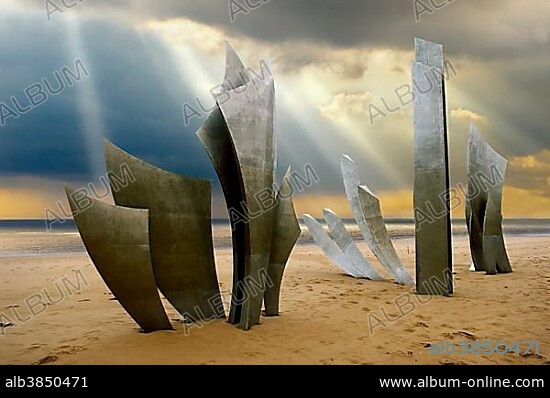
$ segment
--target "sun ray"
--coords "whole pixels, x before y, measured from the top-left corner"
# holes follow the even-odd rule
[[[81,122],[80,132],[84,139],[89,170],[93,179],[98,178],[105,173],[105,168],[103,160],[102,139],[106,132],[106,128],[101,109],[101,102],[97,92],[94,80],[98,78],[91,67],[90,59],[83,41],[81,29],[81,22],[78,17],[77,13],[69,13],[63,17],[66,34],[66,48],[71,60],[75,61],[79,58],[87,69],[90,75],[86,80],[79,83],[75,88],[77,91],[77,106]]]

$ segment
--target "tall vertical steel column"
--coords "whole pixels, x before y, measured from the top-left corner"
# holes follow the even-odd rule
[[[418,294],[449,295],[453,293],[452,268],[452,244],[450,208],[448,196],[450,185],[445,82],[443,49],[442,45],[415,38],[415,60],[412,66],[412,71],[414,102],[414,156],[415,160],[414,203],[416,238],[416,288]]]
[[[246,330],[259,323],[268,275],[274,226],[275,206],[268,206],[269,203],[276,204],[276,194],[272,191],[274,180],[275,158],[275,136],[273,127],[274,105],[274,83],[271,75],[263,79],[251,75],[233,49],[227,43],[226,50],[226,72],[224,84],[225,90],[216,97],[216,107],[197,134],[208,153],[220,179],[226,200],[232,227],[234,255],[233,289],[229,321]]]

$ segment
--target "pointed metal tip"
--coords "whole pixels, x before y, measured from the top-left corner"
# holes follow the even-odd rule
[[[244,84],[250,80],[250,77],[248,73],[242,60],[239,55],[231,45],[226,40],[225,45],[226,57],[225,74],[223,84],[226,90],[230,90],[240,86]]]
[[[470,123],[470,135],[475,137],[479,139],[481,136],[481,134],[477,126],[473,120],[471,120]]]
[[[377,200],[379,200],[377,196],[369,189],[367,185],[359,185],[358,188],[359,193],[363,192],[368,195],[376,199]]]
[[[309,224],[317,225],[315,224],[321,225],[316,219],[309,214],[303,214],[303,219],[307,226]]]
[[[492,154],[491,158],[495,160],[500,160],[505,166],[508,162],[507,159],[503,156],[494,148],[488,142],[478,129],[476,125],[472,122],[470,126],[470,133],[469,142],[475,146],[484,146],[487,150],[491,152]]]
[[[324,208],[323,211],[324,216],[326,217],[327,215],[332,216],[336,216],[336,213],[330,209],[328,208]]]
[[[486,143],[485,139],[484,139],[476,125],[472,120],[470,124],[469,139],[469,143],[476,145],[478,145]]]
[[[234,48],[230,43],[229,41],[225,39],[224,42],[225,49],[226,53],[231,52],[237,54]]]
[[[342,154],[341,159],[341,161],[345,161],[344,160],[354,163],[354,162],[351,157],[346,154]]]
[[[442,47],[444,46],[440,43],[434,42],[421,38],[415,37],[414,40],[415,47],[418,46],[438,46]]]
[[[108,139],[104,139],[104,151],[106,159],[106,162],[109,157],[116,155],[123,155],[141,161],[142,160],[132,155],[120,147],[113,143],[109,140]]]
[[[359,173],[357,165],[350,157],[346,156],[342,157],[340,167],[341,165],[341,171],[343,175],[353,176],[353,178],[356,182],[358,185],[360,182]],[[346,184],[346,178],[344,178],[344,184]]]
[[[287,186],[291,184],[291,178],[290,180],[291,174],[291,165],[289,165],[286,169],[281,180],[281,186],[279,187],[279,191],[283,186]]]
[[[294,190],[292,186],[291,169],[291,165],[289,165],[286,170],[281,180],[277,195],[278,197],[282,194],[283,194],[285,198],[291,197],[294,196]]]
[[[123,149],[118,146],[108,139],[104,137],[103,141],[104,149],[107,150],[112,150],[123,151]]]
[[[341,169],[342,173],[345,170],[351,171],[355,174],[357,174],[357,167],[355,162],[349,156],[345,155],[344,154],[341,158],[340,167],[341,165]]]
[[[73,194],[75,191],[75,189],[71,186],[67,184],[67,185],[64,186],[65,191],[68,196]]]

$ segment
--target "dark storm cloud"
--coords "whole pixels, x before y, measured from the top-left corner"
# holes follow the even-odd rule
[[[164,0],[153,2],[142,0],[125,0],[114,2],[107,0],[96,0],[82,3],[77,12],[96,12],[107,16],[111,13],[122,13],[138,18],[187,18],[223,29],[228,34],[241,35],[268,42],[306,41],[319,43],[334,47],[377,47],[410,49],[415,35],[446,44],[449,54],[509,58],[522,54],[533,54],[543,51],[548,52],[549,37],[547,27],[547,14],[550,8],[546,0],[538,0],[527,3],[519,0],[453,0],[419,0],[430,9],[433,13],[422,12],[420,22],[416,23],[415,0],[269,0],[262,6],[247,13],[234,13],[234,24],[230,18],[230,2],[226,0]],[[245,0],[234,0],[245,8],[250,9]],[[436,11],[435,4],[449,4]],[[52,20],[63,18],[62,14],[56,13]],[[255,5],[261,0],[249,0],[248,4]]]
[[[229,0],[148,1],[142,0],[87,0],[73,9],[51,15],[51,22],[47,22],[44,1],[34,0],[27,5],[38,12],[18,19],[4,19],[0,24],[0,32],[5,39],[0,45],[0,101],[7,101],[11,95],[21,95],[24,87],[75,61],[68,52],[63,22],[72,12],[93,17],[83,21],[83,42],[87,50],[86,65],[90,71],[90,79],[62,93],[21,118],[8,120],[8,124],[0,130],[0,173],[41,175],[66,178],[69,174],[84,176],[89,174],[83,137],[79,135],[81,119],[78,111],[77,100],[86,84],[94,84],[99,97],[107,135],[120,146],[154,164],[177,172],[216,179],[205,154],[193,133],[201,121],[197,119],[185,129],[180,105],[190,100],[191,86],[187,88],[170,61],[162,66],[162,76],[155,70],[152,60],[169,59],[161,43],[149,42],[146,51],[131,24],[153,19],[185,18],[219,29],[229,37],[255,39],[260,53],[263,45],[275,45],[278,51],[274,58],[279,73],[288,73],[309,64],[330,68],[338,61],[343,65],[339,74],[342,78],[361,79],[369,65],[333,59],[335,51],[352,48],[368,51],[376,49],[412,50],[415,35],[443,43],[447,54],[459,68],[459,74],[449,91],[449,109],[468,106],[456,99],[455,92],[476,101],[472,109],[490,119],[490,126],[485,126],[482,133],[505,156],[525,156],[550,147],[548,96],[550,59],[549,4],[547,0],[527,2],[516,0],[456,0],[434,14],[423,14],[420,22],[416,24],[413,0],[324,0],[273,0],[245,15],[239,12],[234,23],[230,21]],[[349,149],[349,142],[331,136],[320,139],[334,154],[325,160],[315,145],[306,154],[321,175],[322,183],[312,189],[342,193],[338,169],[340,152],[348,152],[366,170],[376,170],[381,166],[367,158],[361,159],[363,147]],[[395,134],[370,142],[410,185],[412,178],[412,153],[411,138],[399,142],[400,125],[395,123]],[[468,121],[451,120],[455,182],[463,178]],[[384,174],[372,171],[370,180],[376,189],[402,188],[387,181]],[[300,134],[304,126],[290,124],[281,113],[281,134]],[[407,132],[412,134],[412,120],[406,120]],[[281,166],[287,163],[286,153],[281,151]],[[476,70],[460,69],[462,61]],[[518,172],[511,180],[520,182],[521,176]],[[163,83],[171,81],[170,94]],[[388,69],[400,70],[401,66],[388,65]]]
[[[7,118],[4,127],[0,128],[0,174],[5,176],[14,175],[32,175],[56,178],[91,178],[84,138],[81,134],[82,120],[78,105],[79,97],[86,96],[85,85],[95,85],[100,112],[106,131],[97,131],[98,135],[104,134],[130,152],[160,167],[209,178],[214,175],[206,156],[194,134],[199,122],[196,118],[188,128],[184,127],[181,105],[193,99],[185,93],[192,93],[169,61],[163,67],[162,78],[171,82],[170,96],[154,66],[151,59],[169,59],[161,44],[148,43],[148,52],[134,30],[106,22],[88,22],[82,24],[82,41],[86,50],[78,54],[70,54],[67,50],[68,33],[61,24],[45,26],[44,20],[15,19],[2,23],[2,30],[14,32],[8,41],[3,41],[0,62],[0,101],[12,107],[10,97],[15,96],[22,105],[29,103],[23,90],[28,86],[45,78],[53,85],[55,81],[53,73],[65,65],[75,72],[74,56],[80,57],[90,76],[62,92],[17,118]]]

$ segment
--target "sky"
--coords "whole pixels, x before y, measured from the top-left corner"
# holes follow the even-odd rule
[[[442,44],[448,64],[447,83],[451,184],[455,188],[466,181],[466,153],[470,122],[474,121],[484,138],[508,161],[503,208],[505,217],[550,217],[550,3],[546,0],[409,0],[160,0],[153,2],[142,0],[0,0],[0,113],[0,219],[43,218],[47,209],[67,208],[63,186],[85,187],[92,183],[101,192],[101,176],[105,174],[102,144],[104,136],[130,153],[161,168],[190,176],[214,180],[213,216],[227,216],[217,176],[195,133],[204,121],[214,102],[211,93],[223,80],[226,40],[232,45],[249,67],[260,73],[262,58],[275,80],[279,179],[288,165],[303,176],[308,165],[315,171],[318,181],[295,195],[296,212],[321,216],[324,206],[347,218],[352,213],[345,199],[339,158],[346,153],[357,163],[362,182],[380,197],[384,216],[412,218],[413,154],[412,105],[405,94],[410,88],[415,36]],[[184,103],[200,113],[184,120]],[[453,213],[457,217],[464,215],[461,207]]]

